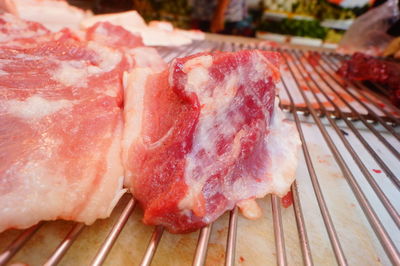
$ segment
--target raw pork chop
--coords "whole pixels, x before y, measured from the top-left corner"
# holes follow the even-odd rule
[[[282,196],[286,194],[293,180],[297,162],[298,136],[292,125],[282,121],[282,117],[275,105],[275,84],[279,79],[279,53],[255,51],[229,53],[203,53],[175,60],[162,72],[156,73],[148,68],[137,68],[129,75],[124,108],[125,125],[123,143],[123,158],[125,165],[125,182],[144,209],[144,223],[164,226],[170,231],[176,233],[192,231],[217,219],[221,214],[239,204],[245,215],[253,219],[260,215],[258,207],[253,199],[264,197],[268,192]]]
[[[122,111],[122,75],[129,67],[129,61],[118,51],[93,42],[78,41],[68,30],[62,32],[49,34],[28,42],[0,43],[0,231],[10,228],[26,228],[42,220],[66,219],[92,224],[97,218],[104,218],[108,216],[122,194],[123,170],[121,159]],[[14,38],[27,37],[24,30],[21,35]]]

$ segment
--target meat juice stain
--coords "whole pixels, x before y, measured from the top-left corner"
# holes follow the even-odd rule
[[[382,171],[378,169],[372,169],[372,171],[379,174],[383,172]]]
[[[341,129],[340,128],[341,133],[346,136],[350,135],[345,131]]]
[[[244,257],[240,256],[239,260],[241,263],[245,261]]]
[[[318,162],[322,164],[325,163],[327,163],[327,161],[323,159],[318,159]]]
[[[385,104],[380,102],[377,102],[377,105],[382,108],[385,108]]]
[[[281,198],[281,203],[284,208],[288,208],[289,207],[293,204],[293,200],[292,193],[290,190],[285,196]]]

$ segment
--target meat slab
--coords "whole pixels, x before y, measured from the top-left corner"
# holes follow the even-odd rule
[[[127,78],[124,110],[125,124],[123,142],[123,158],[125,166],[125,182],[144,209],[144,223],[164,226],[173,233],[190,232],[212,222],[227,210],[232,209],[237,203],[247,217],[254,218],[260,215],[260,210],[254,199],[264,197],[268,192],[282,196],[286,194],[294,178],[297,159],[297,151],[300,141],[293,126],[284,121],[275,103],[276,94],[275,83],[279,81],[279,53],[252,50],[233,53],[202,53],[184,58],[176,59],[163,71],[157,72],[149,68],[135,68]]]
[[[10,228],[26,228],[42,220],[66,219],[92,224],[96,219],[107,217],[125,190],[122,188],[124,171],[122,165],[121,152],[123,92],[122,83],[123,72],[130,68],[130,62],[121,52],[94,42],[82,41],[67,30],[56,33],[51,33],[34,23],[27,23],[7,15],[2,15],[0,22],[14,20],[17,24],[7,24],[19,30],[10,29],[6,34],[7,42],[0,42],[0,231]],[[6,38],[0,34],[0,41]],[[29,38],[39,33],[39,37]]]
[[[343,77],[352,80],[370,81],[378,83],[386,86],[389,90],[390,98],[394,105],[400,108],[400,64],[396,62],[383,60],[364,54],[360,53],[354,53],[350,59],[343,62],[341,67],[338,69],[337,73]]]

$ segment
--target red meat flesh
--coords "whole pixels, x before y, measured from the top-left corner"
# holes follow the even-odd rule
[[[359,80],[363,81],[366,80],[378,83],[385,85],[389,88],[391,92],[390,97],[392,101],[396,106],[400,106],[400,65],[399,63],[387,61],[379,59],[360,53],[355,53],[350,60],[344,61],[342,65],[338,70],[338,74],[342,76],[351,80]]]

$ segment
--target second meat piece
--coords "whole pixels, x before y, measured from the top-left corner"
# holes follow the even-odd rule
[[[144,209],[144,223],[154,225],[163,225],[171,232],[177,233],[193,231],[215,220],[226,211],[233,208],[237,203],[246,217],[255,218],[260,215],[260,211],[254,199],[263,197],[270,192],[282,196],[286,194],[293,180],[297,162],[297,151],[300,142],[297,133],[292,125],[282,121],[282,116],[275,103],[276,93],[275,84],[280,80],[279,65],[280,57],[278,53],[253,50],[253,51],[202,53],[183,58],[176,59],[163,71],[156,73],[149,68],[137,68],[126,77],[125,105],[124,109],[125,125],[123,144],[123,154],[126,172],[126,184]]]

